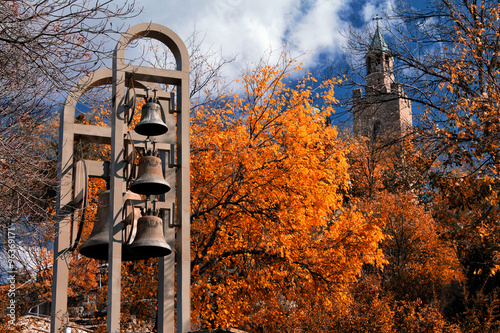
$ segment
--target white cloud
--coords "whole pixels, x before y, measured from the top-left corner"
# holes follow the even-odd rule
[[[365,22],[369,22],[377,15],[382,16],[382,12],[383,13],[390,10],[390,9],[393,5],[392,0],[389,0],[385,2],[368,2],[364,7],[362,12],[363,14],[364,20]]]
[[[305,52],[313,52],[323,50],[328,48],[332,51],[337,51],[341,47],[343,39],[339,34],[339,30],[347,28],[347,22],[343,21],[339,19],[339,11],[345,7],[348,2],[342,1],[319,0],[314,3],[306,14],[301,17],[295,25],[290,38],[292,43],[298,51]]]
[[[345,15],[350,0],[214,0],[210,1],[196,0],[136,0],[138,6],[144,6],[144,12],[129,23],[152,22],[164,25],[176,32],[184,41],[196,30],[205,36],[204,43],[207,48],[220,49],[225,58],[238,57],[232,70],[244,67],[259,60],[267,52],[280,50],[286,42],[294,55],[316,53],[327,51],[339,52],[344,39],[338,31],[346,28],[349,23],[341,19],[341,9]],[[386,6],[379,1],[373,0],[374,5],[369,1],[364,8],[357,8],[366,22],[370,22],[374,14]],[[314,57],[309,57],[309,61],[315,62]]]

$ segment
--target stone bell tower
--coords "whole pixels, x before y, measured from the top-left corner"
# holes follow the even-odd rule
[[[365,57],[366,63],[366,87],[364,97],[361,88],[354,89],[353,94],[353,132],[355,136],[362,136],[367,138],[374,142],[398,140],[404,136],[412,126],[412,117],[411,104],[399,83],[395,82],[393,67],[393,58],[379,27],[378,24],[371,43],[370,48]]]

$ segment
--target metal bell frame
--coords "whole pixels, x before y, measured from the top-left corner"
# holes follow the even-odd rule
[[[66,99],[60,121],[58,175],[60,180],[56,204],[57,208],[56,235],[54,246],[53,279],[50,333],[61,332],[68,324],[67,298],[68,294],[68,256],[74,242],[71,232],[71,217],[74,210],[73,191],[74,142],[78,140],[111,146],[110,161],[85,160],[88,176],[109,179],[109,221],[107,323],[107,332],[120,332],[121,276],[122,248],[123,238],[127,244],[132,236],[121,213],[124,208],[124,195],[132,172],[124,172],[125,166],[131,166],[132,157],[124,155],[124,147],[136,145],[139,149],[144,139],[134,132],[127,136],[127,110],[135,107],[135,87],[141,88],[152,87],[158,90],[158,101],[168,113],[165,117],[165,122],[172,130],[156,138],[156,148],[160,154],[165,180],[175,189],[157,197],[157,207],[162,212],[165,240],[177,254],[159,258],[158,297],[158,332],[186,333],[190,331],[190,252],[189,133],[189,57],[186,47],[177,34],[163,26],[151,23],[142,23],[128,29],[118,41],[114,52],[112,68],[105,68],[89,73],[74,86]],[[89,89],[112,84],[112,115],[110,128],[75,123],[75,110],[81,96]],[[130,65],[125,62],[125,49],[133,40],[146,37],[155,39],[164,44],[173,52],[177,66],[175,70],[170,70]],[[162,85],[175,85],[176,96],[161,90]],[[122,233],[124,223],[126,228],[125,237]],[[125,88],[131,91],[125,96]],[[174,225],[177,230],[167,227]]]

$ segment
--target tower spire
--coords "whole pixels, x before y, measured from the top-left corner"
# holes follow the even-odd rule
[[[383,19],[377,14],[372,20],[376,21],[376,30],[373,37],[370,47],[370,51],[378,51],[389,52],[389,49],[387,44],[380,29],[379,22],[379,21]]]

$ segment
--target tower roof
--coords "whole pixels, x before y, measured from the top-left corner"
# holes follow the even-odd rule
[[[389,49],[387,44],[378,25],[377,26],[377,27],[370,46],[370,51],[380,51],[389,52]]]

